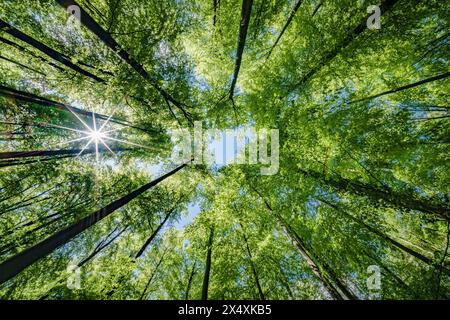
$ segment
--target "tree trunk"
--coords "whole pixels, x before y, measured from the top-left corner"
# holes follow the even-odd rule
[[[202,290],[202,300],[207,300],[208,298],[209,277],[210,277],[211,262],[212,248],[214,233],[214,228],[212,227],[210,231],[209,239],[208,241],[207,254],[205,266],[204,276]]]
[[[115,201],[64,229],[51,236],[45,240],[27,249],[6,261],[0,264],[0,284],[10,279],[19,273],[28,266],[46,256],[59,247],[67,243],[72,239],[99,221],[108,216],[116,210],[122,207],[146,191],[185,167],[189,163],[185,163],[166,174],[156,179]]]
[[[307,171],[302,169],[298,170],[305,176],[311,177],[337,190],[344,192],[349,192],[361,196],[366,196],[369,200],[375,204],[379,204],[379,200],[383,200],[384,202],[399,208],[421,211],[425,213],[435,214],[447,220],[450,220],[450,210],[448,207],[438,204],[433,203],[432,199],[422,198],[415,198],[410,194],[401,193],[393,190],[386,187],[382,189],[372,185],[339,177],[327,177],[317,172],[311,170]],[[411,190],[413,189],[409,187],[404,189]]]
[[[150,284],[156,274],[158,269],[160,265],[163,261],[163,259],[167,251],[167,248],[163,253],[155,268],[148,281],[139,299],[139,300],[143,300]]]
[[[356,223],[364,227],[371,232],[375,234],[395,247],[411,255],[429,265],[433,267],[433,260],[406,246],[400,243],[377,229],[354,217],[338,206],[333,204],[326,200],[318,197],[318,200],[326,204],[342,214]],[[446,271],[450,276],[450,271],[446,267]]]
[[[30,164],[51,161],[55,161],[68,158],[73,158],[77,156],[74,153],[73,155],[69,155],[58,157],[47,158],[41,159],[36,159],[23,161],[17,160],[12,160],[0,161],[0,168],[3,167],[8,167],[12,166]]]
[[[19,62],[8,58],[0,55],[0,59],[2,59],[9,62],[17,65],[23,68],[39,74],[42,75],[46,75],[40,71],[37,70],[27,66]]]
[[[165,99],[169,101],[182,111],[185,117],[191,122],[188,112],[184,109],[183,105],[162,88],[159,86],[158,81],[155,77],[151,77],[149,73],[144,68],[144,67],[131,57],[129,53],[122,49],[112,36],[97,23],[76,1],[70,0],[56,0],[61,6],[67,9],[70,5],[77,5],[80,9],[80,22],[98,37],[101,41],[134,69],[137,73],[151,84]]]
[[[77,262],[77,267],[80,268],[90,261],[91,260],[99,253],[104,249],[107,247],[119,237],[127,230],[128,226],[126,226],[114,236],[109,240],[108,239],[116,230],[116,228],[101,241],[88,256],[83,259],[78,263]]]
[[[139,258],[150,244],[156,236],[167,221],[173,212],[175,211],[176,205],[166,214],[166,215],[164,219],[159,225],[156,229],[150,236],[142,246],[135,256],[135,259]]]
[[[303,85],[310,79],[324,66],[326,65],[350,44],[353,40],[367,29],[367,22],[368,16],[361,20],[361,21],[357,27],[346,36],[338,46],[333,49],[326,52],[319,64],[314,67],[294,85],[294,88],[297,88]],[[392,8],[399,0],[382,0],[379,6],[382,13],[384,13]]]
[[[259,192],[256,188],[252,187],[252,188],[258,195],[263,201],[267,209],[273,214],[274,214],[280,224],[293,243],[295,244],[301,255],[310,268],[313,273],[320,281],[324,286],[328,293],[335,299],[345,299],[345,297],[335,288],[333,284],[324,273],[322,270],[323,266],[321,267],[318,262],[318,258],[314,256],[314,254],[307,249],[303,241],[300,237],[284,220],[279,214],[275,212],[267,201]],[[340,283],[340,279],[334,278],[335,283]],[[351,295],[347,297],[350,299],[354,297],[351,293]],[[344,285],[340,284],[339,287]],[[331,276],[328,272],[328,276]]]
[[[273,50],[277,45],[284,33],[285,32],[292,21],[296,13],[300,7],[303,1],[304,0],[298,0],[289,17],[287,21],[283,27],[281,31],[273,45],[270,49],[266,57],[266,60],[268,60]]]
[[[185,295],[185,300],[188,300],[191,287],[192,282],[196,269],[196,262],[194,261],[192,269],[190,273],[186,290]]]
[[[73,70],[98,82],[104,83],[104,80],[89,72],[74,64],[69,57],[56,51],[52,49],[46,45],[31,37],[23,33],[6,22],[0,19],[0,28],[12,36],[32,46],[43,53],[55,60],[63,64]]]
[[[289,297],[293,300],[295,299],[294,296],[293,292],[289,284],[289,280],[282,268],[282,267],[279,262],[280,261],[275,260],[273,257],[269,256],[269,259],[273,261],[279,271],[279,278],[282,284],[285,288],[288,293]]]
[[[6,44],[15,48],[20,51],[28,54],[39,60],[43,63],[50,65],[50,66],[55,68],[64,73],[65,69],[51,62],[40,56],[20,45],[16,43],[2,37],[0,37],[0,42],[2,42]]]
[[[450,76],[450,72],[446,72],[439,75],[424,79],[413,83],[380,93],[349,102],[349,104],[370,100],[386,95],[387,95],[405,90],[419,86],[428,83],[448,78]],[[436,118],[430,118],[433,119],[442,118],[442,117],[438,117]],[[449,116],[445,116],[443,117],[448,117]],[[428,118],[423,118],[426,119],[430,119]]]
[[[155,132],[134,125],[126,121],[120,119],[97,113],[85,110],[70,106],[66,104],[54,101],[37,95],[7,87],[0,84],[0,94],[13,98],[17,100],[25,102],[38,104],[38,105],[54,107],[58,109],[73,112],[84,116],[89,117],[95,116],[97,119],[108,120],[111,122],[124,126],[142,131],[148,133],[154,134]]]
[[[61,149],[59,150],[46,150],[24,151],[2,152],[0,152],[0,159],[17,159],[35,157],[48,157],[64,155],[76,155],[81,152],[81,149]],[[94,150],[88,149],[84,151],[87,153],[92,153],[96,151]]]
[[[229,94],[229,98],[233,99],[235,88],[241,65],[243,52],[244,50],[247,34],[251,13],[253,2],[253,0],[243,0],[242,5],[241,17],[237,49],[234,72]]]
[[[256,268],[254,264],[252,255],[248,242],[243,225],[240,223],[241,228],[243,231],[243,236],[249,258],[250,263],[253,274],[258,291],[259,295],[261,300],[265,300],[265,296],[261,287],[257,271],[256,272]]]

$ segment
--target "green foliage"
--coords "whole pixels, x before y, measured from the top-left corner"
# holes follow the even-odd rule
[[[0,27],[0,155],[15,151],[52,150],[81,150],[87,141],[78,139],[85,126],[105,126],[115,140],[107,140],[113,154],[100,145],[98,161],[94,151],[72,156],[46,156],[0,160],[0,264],[170,170],[170,130],[190,127],[193,120],[201,120],[206,128],[233,128],[246,126],[280,129],[280,170],[274,176],[260,176],[256,166],[229,165],[220,169],[191,165],[136,198],[0,286],[1,299],[200,299],[204,291],[208,251],[211,255],[208,299],[295,299],[332,299],[334,289],[341,298],[376,299],[450,299],[450,259],[448,255],[450,234],[449,169],[450,54],[448,8],[446,1],[432,0],[412,1],[400,0],[382,13],[381,30],[355,29],[367,19],[366,6],[355,0],[303,1],[278,43],[274,43],[298,1],[254,0],[234,100],[227,99],[234,72],[243,1],[133,0],[78,0],[85,13],[92,17],[149,76],[143,77],[132,64],[121,58],[87,27],[74,21],[56,1],[24,1],[0,0],[0,19],[66,57],[57,60]],[[368,288],[369,265],[381,268],[381,287],[377,290]],[[32,101],[6,92],[4,87],[41,97]],[[98,81],[66,66],[64,59],[104,81]],[[69,112],[61,103],[87,112]],[[200,213],[192,218],[193,204],[200,206]],[[177,107],[159,88],[181,103]],[[105,115],[107,119],[95,118],[89,112]],[[140,257],[135,255],[151,239]],[[58,105],[45,103],[42,99],[54,100]],[[78,264],[78,276],[70,267]],[[443,74],[442,79],[423,81]],[[75,278],[81,286],[69,285]]]

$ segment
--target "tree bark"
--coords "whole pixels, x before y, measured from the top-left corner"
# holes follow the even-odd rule
[[[412,194],[408,194],[397,192],[389,188],[385,187],[381,189],[375,186],[368,184],[343,178],[338,176],[332,177],[327,177],[315,171],[299,169],[302,174],[306,176],[311,177],[337,190],[344,192],[349,192],[361,196],[366,196],[369,200],[375,204],[379,204],[379,199],[395,207],[412,210],[417,210],[425,213],[434,214],[446,220],[450,220],[450,209],[443,205],[433,203],[432,199],[422,198],[414,198]],[[404,188],[410,190],[413,188]]]
[[[167,251],[167,248],[163,253],[155,268],[148,281],[139,299],[139,300],[143,300],[143,299],[150,284],[156,274],[158,269],[160,265],[163,261],[163,259]]]
[[[284,33],[287,29],[292,21],[296,13],[300,7],[303,1],[304,0],[298,0],[295,6],[291,12],[289,17],[282,29],[276,40],[273,45],[270,49],[266,57],[266,60],[268,60],[273,50],[277,45]]]
[[[323,273],[324,267],[319,265],[318,259],[312,252],[308,250],[300,236],[293,230],[291,226],[287,224],[281,216],[276,212],[275,212],[267,201],[259,192],[256,188],[252,187],[252,188],[258,195],[263,201],[267,209],[273,214],[274,214],[280,224],[293,243],[295,244],[301,255],[310,268],[313,273],[320,281],[324,286],[327,291],[334,299],[338,299],[342,300],[347,298],[337,290],[324,272]],[[344,286],[337,277],[332,277],[334,281],[339,287]],[[346,296],[350,299],[354,298],[353,294],[350,294],[350,296]],[[328,276],[333,276],[328,273]],[[330,270],[324,270],[325,272]]]
[[[190,273],[185,294],[185,300],[188,300],[191,287],[192,282],[196,269],[196,262],[194,261],[192,269]]]
[[[61,67],[51,62],[40,56],[20,45],[14,42],[2,37],[0,37],[0,42],[2,42],[8,45],[13,47],[22,52],[30,55],[44,63],[49,65],[63,72],[66,71]]]
[[[428,83],[435,81],[442,80],[447,78],[450,76],[450,72],[446,72],[439,75],[424,79],[410,84],[386,91],[370,96],[359,99],[358,100],[350,101],[349,104],[370,100],[383,96],[398,92],[419,86]],[[445,116],[443,117],[447,117],[449,116]],[[423,118],[426,119],[428,118]]]
[[[159,86],[158,81],[155,77],[151,77],[149,73],[145,70],[143,66],[130,56],[130,54],[120,47],[120,46],[112,36],[105,30],[75,1],[71,0],[56,0],[62,7],[67,8],[72,5],[77,5],[80,9],[80,22],[93,33],[108,47],[135,70],[139,75],[150,83],[163,97],[165,99],[169,101],[182,111],[183,114],[191,124],[190,114],[184,109],[183,104],[178,101],[165,90]]]
[[[429,265],[433,267],[433,260],[406,246],[400,243],[377,229],[358,219],[354,217],[338,206],[333,204],[327,200],[320,198],[318,200],[326,204],[342,214],[351,220],[367,229],[368,230],[389,243],[395,247],[411,255]],[[446,268],[446,272],[450,275],[450,270]]]
[[[294,88],[298,88],[298,87],[303,85],[310,79],[324,66],[326,65],[350,44],[353,40],[367,29],[367,23],[368,15],[361,20],[361,21],[356,28],[346,35],[339,45],[333,49],[326,52],[322,59],[320,63],[314,67],[294,85]],[[399,0],[382,0],[379,6],[382,13],[384,13],[392,8]]]
[[[46,55],[70,68],[71,69],[100,83],[104,83],[105,81],[99,77],[89,72],[74,64],[66,55],[62,54],[33,38],[25,34],[19,30],[10,25],[6,22],[0,18],[0,28],[12,36],[32,46]]]
[[[0,84],[0,94],[13,98],[17,100],[25,102],[38,104],[44,106],[48,106],[67,111],[74,112],[81,115],[89,117],[95,116],[98,119],[106,120],[109,119],[109,121],[124,126],[142,131],[148,133],[154,134],[156,132],[136,126],[135,126],[128,122],[120,119],[97,113],[85,110],[70,106],[66,104],[54,101],[31,93],[26,92],[17,90],[12,88],[6,87]]]
[[[78,263],[77,262],[77,267],[80,268],[90,261],[91,260],[99,253],[104,249],[107,247],[119,237],[127,230],[128,226],[126,226],[114,236],[109,240],[107,239],[117,230],[115,229],[102,240],[94,249],[88,256],[83,259]]]
[[[265,296],[261,287],[257,271],[256,272],[256,268],[254,264],[252,255],[248,242],[245,232],[245,230],[241,222],[240,225],[243,232],[243,238],[246,245],[247,252],[248,254],[251,267],[252,271],[258,291],[259,295],[261,300],[265,300]]]
[[[186,163],[141,187],[121,198],[112,202],[106,206],[53,235],[32,247],[27,249],[6,261],[0,264],[0,284],[10,279],[19,273],[28,266],[46,256],[59,247],[67,243],[75,237],[99,221],[105,218],[118,209],[122,207],[146,191],[185,167],[189,163]]]
[[[55,161],[68,158],[73,158],[77,155],[73,154],[71,155],[67,155],[59,157],[46,158],[42,159],[36,159],[23,161],[17,160],[12,160],[0,161],[0,168],[13,166],[30,164],[51,161]]]
[[[235,88],[241,65],[243,52],[244,50],[247,34],[251,13],[252,8],[253,0],[243,0],[242,4],[241,19],[239,33],[237,49],[234,72],[229,94],[229,98],[233,99]]]
[[[156,236],[167,221],[173,212],[175,211],[176,205],[175,205],[166,215],[164,219],[158,226],[156,229],[150,236],[146,241],[141,247],[139,251],[136,253],[135,258],[136,259],[140,257]]]

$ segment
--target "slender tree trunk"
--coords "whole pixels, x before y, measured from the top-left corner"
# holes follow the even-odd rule
[[[144,68],[144,67],[131,57],[129,53],[122,49],[115,39],[94,20],[76,1],[70,0],[56,0],[61,6],[67,9],[70,5],[77,5],[80,9],[80,22],[93,33],[109,48],[114,52],[135,70],[138,74],[149,82],[163,97],[165,99],[169,101],[182,111],[187,120],[191,122],[189,113],[184,109],[183,105],[172,96],[169,93],[159,86],[157,77],[151,77],[149,73]]]
[[[326,52],[319,64],[314,67],[295,84],[293,88],[297,88],[303,85],[317,73],[322,67],[326,65],[332,60],[354,40],[358,36],[364,32],[367,28],[367,23],[368,15],[361,20],[361,21],[355,29],[354,29],[348,34],[344,38],[339,45],[332,49]],[[379,6],[382,13],[389,11],[399,0],[382,0]]]
[[[242,6],[240,26],[237,47],[237,51],[236,55],[234,72],[230,89],[229,96],[230,99],[233,99],[234,92],[240,69],[242,60],[242,57],[245,45],[250,18],[253,4],[253,0],[242,0]]]
[[[0,59],[4,60],[17,65],[23,68],[39,74],[42,75],[46,75],[40,71],[37,70],[27,66],[19,62],[8,58],[0,55]]]
[[[171,215],[175,210],[176,208],[176,204],[166,215],[164,219],[155,230],[141,247],[139,251],[136,253],[135,258],[136,259],[140,257],[145,251],[146,249],[150,244],[165,224]]]
[[[398,208],[402,208],[412,210],[416,210],[431,214],[435,214],[446,220],[450,220],[450,210],[448,207],[438,204],[433,203],[433,199],[421,198],[415,198],[410,194],[401,193],[390,189],[386,187],[382,189],[372,185],[347,179],[338,176],[332,177],[326,177],[316,171],[299,169],[299,170],[303,175],[311,177],[339,191],[348,192],[361,196],[366,196],[369,200],[378,205],[380,200],[382,200],[386,203]],[[407,186],[406,190],[411,190],[413,189]]]
[[[213,0],[213,8],[214,12],[213,19],[213,26],[216,26],[217,16],[217,10],[218,0]]]
[[[97,255],[103,250],[107,247],[119,237],[128,227],[127,225],[126,227],[122,229],[119,233],[108,241],[107,241],[109,237],[118,229],[116,228],[101,241],[87,257],[82,260],[77,264],[77,268],[80,268],[92,260]],[[40,297],[38,300],[44,300],[48,298],[53,290],[57,287],[63,284],[66,280],[65,278],[60,278],[55,284],[52,288],[47,291],[47,293]],[[105,243],[106,240],[107,242]]]
[[[156,179],[115,201],[64,229],[51,236],[45,240],[23,251],[6,261],[0,264],[0,284],[10,279],[19,273],[28,266],[46,256],[59,247],[67,243],[72,239],[99,221],[105,218],[118,209],[122,207],[146,191],[185,167],[189,163],[185,163],[166,174]]]
[[[419,86],[428,83],[435,81],[442,80],[447,78],[450,76],[450,72],[446,72],[439,75],[424,79],[410,84],[386,91],[370,96],[359,99],[358,100],[350,101],[349,104],[370,100],[383,96],[398,92]],[[435,119],[449,117],[447,116],[442,116],[444,117],[428,118],[423,118],[426,119]]]
[[[433,260],[406,246],[400,243],[377,229],[358,219],[354,217],[350,214],[338,206],[333,204],[327,200],[318,197],[318,200],[326,204],[342,214],[356,223],[364,227],[371,232],[375,234],[381,238],[395,247],[411,255],[429,265],[433,267]],[[450,275],[450,269],[445,269],[448,274]]]
[[[187,285],[185,295],[185,300],[188,300],[191,287],[193,278],[196,270],[196,262],[194,261],[190,274]]]
[[[97,151],[93,149],[84,149],[86,150],[78,149],[60,149],[58,150],[44,150],[24,151],[0,152],[0,159],[18,159],[40,157],[68,156],[76,155],[83,151],[83,154],[89,154]],[[111,151],[118,152],[122,152],[130,149],[119,148],[115,148]],[[97,152],[102,153],[109,151],[105,148],[99,148]],[[58,157],[59,160],[62,157]]]
[[[167,248],[163,253],[155,268],[148,281],[139,299],[139,300],[143,300],[150,284],[157,272],[160,265],[163,261],[163,259],[167,251]]]
[[[81,149],[62,149],[60,150],[46,150],[24,151],[4,152],[0,152],[0,159],[17,159],[35,157],[48,157],[66,155],[76,155],[81,152]],[[84,152],[92,153],[96,151],[88,149]]]
[[[0,42],[2,42],[17,49],[18,50],[31,56],[39,60],[43,63],[48,64],[48,65],[57,69],[62,72],[65,72],[64,68],[61,67],[51,62],[40,56],[20,45],[16,43],[2,37],[0,37]]]
[[[280,281],[285,288],[288,293],[289,297],[293,300],[295,299],[294,296],[293,292],[289,284],[289,280],[281,266],[279,262],[272,257],[270,255],[269,258],[276,266],[279,271],[279,277]]]
[[[7,87],[0,85],[0,94],[13,98],[17,100],[30,103],[34,103],[39,105],[53,107],[62,110],[73,112],[84,116],[89,117],[95,116],[97,119],[108,120],[111,122],[124,126],[142,131],[148,133],[154,134],[156,132],[154,130],[150,130],[136,126],[124,120],[97,113],[85,110],[70,106],[66,104],[54,101],[37,95]]]
[[[366,250],[364,250],[364,254],[370,259],[377,265],[384,269],[387,275],[388,275],[394,279],[396,283],[406,290],[411,295],[413,299],[420,299],[420,296],[413,290],[398,276],[389,268],[377,257],[373,254],[370,253]]]
[[[259,192],[256,188],[252,187],[252,188],[258,195],[263,201],[266,207],[270,213],[274,214],[280,224],[293,243],[295,244],[301,255],[310,268],[313,273],[320,281],[324,286],[328,293],[335,299],[345,299],[346,297],[341,294],[334,286],[332,282],[328,279],[327,275],[322,271],[323,267],[319,265],[318,260],[311,251],[308,250],[303,241],[297,233],[293,230],[291,226],[287,224],[284,220],[279,214],[275,212],[267,201]],[[343,285],[337,277],[333,279],[335,283],[340,284],[339,287]],[[352,299],[354,295],[350,294],[347,298]],[[328,272],[328,276],[331,276]]]
[[[73,158],[77,156],[74,154],[72,155],[68,155],[57,157],[48,158],[42,159],[36,159],[23,161],[19,160],[12,160],[0,161],[0,168],[3,167],[7,167],[19,165],[23,165],[50,161],[55,161],[68,158]]]
[[[241,228],[243,232],[243,238],[246,245],[247,252],[248,254],[251,267],[254,276],[256,287],[257,285],[258,292],[261,300],[265,300],[265,296],[261,287],[257,271],[256,272],[256,268],[254,264],[252,255],[248,242],[243,225],[240,223]]]
[[[12,36],[32,46],[46,55],[70,68],[75,71],[96,81],[102,83],[106,81],[89,72],[74,64],[69,57],[56,51],[52,49],[46,45],[27,35],[10,25],[6,22],[0,19],[0,28]]]
[[[98,254],[107,247],[125,232],[128,228],[128,226],[126,226],[114,236],[109,240],[108,240],[113,234],[116,230],[117,229],[115,229],[102,240],[94,249],[88,256],[83,259],[78,263],[77,262],[77,267],[80,268],[86,264],[91,260]]]
[[[210,231],[209,239],[208,241],[207,254],[206,258],[204,276],[202,290],[202,300],[207,300],[208,298],[208,293],[211,265],[212,247],[214,235],[214,228],[212,227]]]
[[[270,49],[266,57],[266,60],[268,60],[274,48],[276,47],[284,33],[287,29],[292,21],[294,17],[301,5],[303,1],[304,0],[298,0],[295,6],[291,12],[289,17],[282,29],[276,40],[273,45]]]
[[[311,18],[313,18],[321,7],[322,7],[323,3],[323,1],[321,1],[315,8],[311,16]]]

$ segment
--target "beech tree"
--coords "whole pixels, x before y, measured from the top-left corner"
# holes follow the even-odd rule
[[[45,0],[37,1],[1,1],[0,10],[0,299],[105,299],[242,300],[326,299],[347,300],[380,299],[449,299],[450,252],[449,123],[450,54],[448,4],[439,0],[381,0],[368,9],[367,1],[277,0],[142,0]],[[173,130],[184,129],[192,145],[198,147],[197,120],[205,130],[278,129],[279,171],[272,175],[260,175],[265,163],[208,164],[190,157],[179,163],[173,157],[176,146]],[[380,280],[379,287],[367,280],[375,274]],[[216,137],[211,144],[220,148],[223,144]],[[371,22],[379,22],[380,29],[373,28]]]

